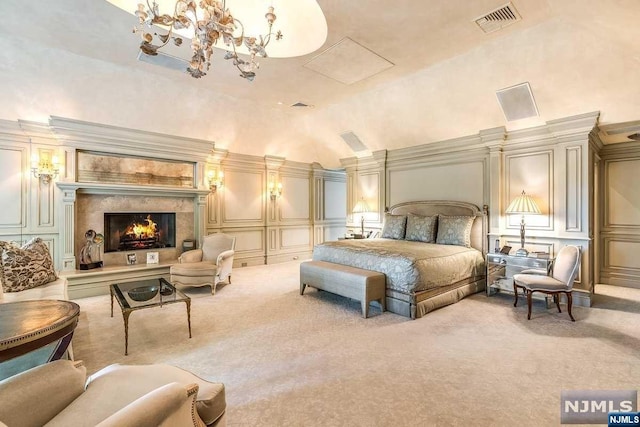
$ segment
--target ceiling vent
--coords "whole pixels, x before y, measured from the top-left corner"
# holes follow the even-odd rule
[[[299,101],[291,105],[291,107],[309,108],[311,108],[314,106],[310,105],[309,105]]]
[[[368,149],[361,141],[354,132],[350,131],[346,131],[339,135],[349,147],[355,152],[360,152],[365,151]]]
[[[522,19],[512,3],[510,2],[505,5],[498,8],[492,11],[487,14],[476,19],[475,22],[480,28],[480,29],[486,33],[490,33],[501,29]]]
[[[139,61],[151,64],[178,71],[185,72],[189,66],[189,61],[170,55],[160,52],[153,56],[145,54],[140,51],[139,50],[137,58]]]
[[[514,86],[496,91],[497,98],[507,121],[512,121],[539,116],[538,111],[529,83],[525,82]]]

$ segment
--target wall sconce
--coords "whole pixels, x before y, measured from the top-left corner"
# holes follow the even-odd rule
[[[270,181],[268,185],[268,188],[271,200],[274,201],[279,197],[282,195],[282,183],[277,183],[277,186],[274,181]]]
[[[209,170],[207,175],[208,177],[209,188],[211,192],[211,193],[215,194],[218,188],[221,188],[223,185],[223,181],[224,175],[222,171],[218,171],[217,174],[214,170]]]
[[[59,165],[59,160],[55,155],[50,158],[49,157],[39,158],[38,154],[34,153],[31,160],[31,169],[34,177],[41,180],[41,182],[45,184],[50,184],[51,180],[56,178],[60,172]]]

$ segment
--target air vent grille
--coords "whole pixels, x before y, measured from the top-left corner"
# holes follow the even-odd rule
[[[157,55],[153,56],[145,54],[140,51],[139,50],[137,58],[140,61],[170,69],[185,72],[189,66],[189,62],[183,59],[163,53],[164,52],[158,52]]]
[[[476,19],[475,22],[485,33],[490,33],[501,29],[522,19],[512,3],[510,2],[505,5],[492,11],[485,15]]]
[[[291,105],[291,107],[307,108],[311,108],[314,106],[299,101]]]

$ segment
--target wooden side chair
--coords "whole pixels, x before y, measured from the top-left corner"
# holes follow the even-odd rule
[[[579,268],[581,255],[580,248],[576,246],[565,246],[559,252],[554,263],[553,268],[550,275],[536,274],[517,274],[513,276],[515,298],[514,307],[517,307],[518,297],[518,288],[522,288],[527,297],[528,309],[528,319],[531,319],[532,297],[532,292],[541,292],[552,296],[559,312],[561,312],[559,301],[560,294],[565,294],[567,298],[567,308],[569,316],[573,322],[575,320],[571,313],[572,305],[572,292],[573,284]]]

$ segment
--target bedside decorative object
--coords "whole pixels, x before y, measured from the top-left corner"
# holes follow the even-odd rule
[[[515,198],[509,205],[505,211],[506,214],[521,214],[520,232],[521,244],[521,248],[516,251],[516,256],[527,256],[528,252],[524,247],[525,241],[525,215],[541,214],[541,212],[535,201],[530,196],[526,195],[524,189],[521,195]]]

